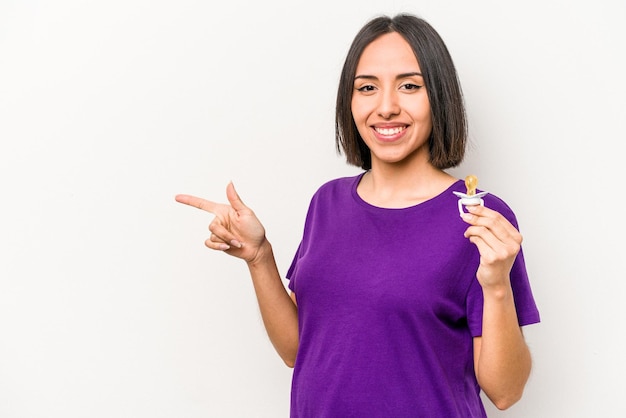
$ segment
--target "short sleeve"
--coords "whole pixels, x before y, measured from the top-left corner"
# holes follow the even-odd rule
[[[298,261],[300,257],[301,247],[302,249],[302,243],[300,243],[297,250],[295,255],[287,272],[286,277],[289,280],[288,287],[291,291],[294,291],[295,282],[295,278],[297,274],[298,266]]]

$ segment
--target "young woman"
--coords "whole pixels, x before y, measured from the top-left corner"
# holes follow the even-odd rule
[[[531,358],[520,327],[540,321],[531,291],[521,250],[522,240],[514,214],[502,200],[490,193],[484,197],[485,205],[471,207],[460,217],[454,192],[466,192],[464,182],[444,171],[461,163],[466,147],[466,119],[462,95],[454,65],[442,39],[425,20],[403,13],[393,17],[377,17],[366,24],[356,36],[346,58],[338,90],[336,114],[336,142],[349,163],[365,169],[355,177],[337,179],[322,185],[312,198],[300,245],[287,274],[289,291],[284,288],[263,226],[229,183],[226,191],[229,204],[220,204],[189,195],[178,195],[175,200],[215,214],[206,245],[247,261],[267,333],[281,358],[294,369],[291,402],[291,417],[486,417],[480,396],[481,389],[498,408],[505,409],[521,398],[531,367]]]

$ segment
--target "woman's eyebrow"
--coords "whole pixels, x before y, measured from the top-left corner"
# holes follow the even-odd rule
[[[410,77],[414,76],[423,77],[422,73],[418,72],[410,72],[406,73],[397,74],[396,79],[401,79]],[[372,75],[363,74],[361,75],[356,75],[354,79],[356,80],[359,79],[363,79],[374,80],[378,79],[376,76]]]
[[[377,78],[376,76],[370,75],[356,75],[354,80],[361,79],[376,80]]]
[[[412,76],[416,76],[423,77],[422,73],[418,72],[411,72],[407,73],[399,74],[397,77],[398,79],[412,77]]]

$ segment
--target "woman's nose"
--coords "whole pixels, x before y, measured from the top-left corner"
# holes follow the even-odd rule
[[[378,115],[385,119],[388,119],[400,113],[400,109],[398,97],[396,92],[387,90],[380,95],[380,100],[378,108]]]

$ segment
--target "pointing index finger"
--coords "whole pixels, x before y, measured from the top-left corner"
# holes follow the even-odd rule
[[[188,205],[205,211],[214,214],[216,208],[218,204],[214,202],[205,199],[190,195],[180,194],[175,196],[175,200],[180,203]]]

